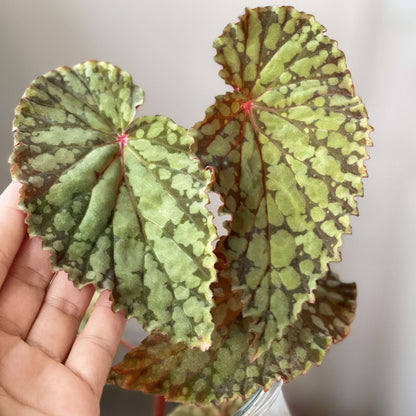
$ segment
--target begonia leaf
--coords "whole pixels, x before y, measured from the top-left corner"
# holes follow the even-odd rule
[[[136,109],[143,101],[143,91],[133,83],[129,74],[110,64],[89,61],[72,67],[61,67],[37,78],[26,91],[17,109],[14,125],[16,147],[11,158],[13,179],[22,183],[20,206],[26,211],[29,234],[41,236],[45,248],[51,252],[51,263],[55,270],[64,269],[79,288],[92,282],[99,290],[111,289],[115,310],[123,309],[128,317],[137,317],[147,330],[160,329],[174,340],[182,341],[191,346],[208,347],[213,326],[210,311],[213,304],[209,286],[215,279],[214,258],[211,245],[216,236],[211,217],[205,206],[208,202],[206,190],[212,174],[199,168],[199,161],[188,153],[193,140],[182,127],[162,116],[134,118]]]
[[[114,366],[110,374],[109,381],[128,389],[138,389],[150,394],[164,395],[167,400],[203,404],[211,402],[219,403],[226,398],[231,400],[242,395],[245,400],[260,386],[268,389],[274,381],[283,377],[286,382],[307,371],[311,365],[319,365],[325,353],[333,342],[338,342],[347,335],[354,316],[356,293],[355,285],[340,282],[332,272],[328,272],[326,278],[318,280],[317,287],[314,292],[315,302],[305,302],[295,323],[285,329],[283,337],[274,339],[269,350],[254,360],[255,349],[250,345],[254,336],[249,332],[250,318],[239,318],[214,332],[210,349],[206,351],[189,348],[182,343],[173,344],[167,340],[165,336],[154,334],[150,336],[137,348],[128,353],[122,362]]]
[[[217,97],[214,105],[208,108],[205,119],[194,126],[191,133],[196,137],[195,152],[204,165],[212,167],[216,174],[215,189],[224,199],[224,211],[233,215],[229,234],[221,239],[216,250],[219,274],[232,275],[233,287],[242,292],[242,301],[246,306],[243,311],[244,316],[254,318],[249,330],[255,334],[256,354],[260,355],[269,349],[274,339],[282,336],[286,327],[295,321],[303,303],[311,300],[316,281],[325,275],[329,262],[340,260],[339,250],[342,234],[350,232],[350,214],[357,214],[356,197],[363,194],[362,178],[366,176],[364,162],[368,157],[365,148],[371,144],[366,111],[359,97],[355,95],[350,73],[347,69],[344,55],[333,41],[324,34],[324,28],[311,16],[289,7],[268,7],[247,10],[238,23],[228,25],[214,44],[217,50],[216,61],[222,65],[221,76],[235,90]]]

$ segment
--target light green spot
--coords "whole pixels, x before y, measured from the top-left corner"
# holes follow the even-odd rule
[[[319,42],[315,39],[313,39],[306,44],[306,48],[311,52],[315,52],[318,46],[319,46]]]
[[[273,293],[270,298],[271,306],[271,310],[273,310],[277,322],[287,321],[289,314],[289,299],[284,290],[276,289]],[[284,340],[286,340],[283,338],[279,343]]]
[[[272,225],[280,227],[283,223],[284,219],[282,213],[278,207],[278,206],[275,201],[269,193],[267,196],[267,204],[268,220],[270,223]]]
[[[156,122],[158,121],[155,122],[150,124],[150,126],[147,132],[146,137],[149,139],[153,139],[159,136],[164,131],[165,127],[165,125],[161,122]]]
[[[75,225],[75,222],[70,212],[65,210],[55,214],[53,221],[54,226],[58,232],[67,232],[72,229]]]
[[[309,275],[313,272],[314,268],[314,264],[311,260],[307,259],[308,260],[302,260],[299,265],[300,269],[302,273],[303,274],[308,276]]]
[[[193,180],[191,176],[183,174],[177,174],[173,176],[172,183],[171,185],[173,189],[175,189],[179,191],[182,196],[184,192],[185,191],[193,186]]]
[[[185,247],[192,246],[192,250],[194,255],[198,257],[202,255],[204,251],[205,247],[204,240],[204,233],[201,229],[200,231],[197,226],[189,221],[179,224],[176,228],[173,237],[176,242],[181,245]]]
[[[345,187],[341,185],[338,185],[336,189],[336,196],[340,199],[346,199],[350,196],[350,192],[349,192],[348,188]]]
[[[327,220],[321,224],[321,229],[328,235],[332,237],[338,236],[340,234],[340,230],[336,227],[334,221],[332,220]]]
[[[322,254],[322,240],[312,231],[308,231],[303,235],[299,235],[295,237],[296,245],[300,246],[303,245],[304,251],[309,254],[312,259],[318,259]]]
[[[235,72],[239,72],[240,68],[240,59],[238,54],[236,50],[232,47],[227,46],[223,48],[223,52],[227,63],[233,70]]]
[[[342,174],[340,162],[331,155],[328,152],[324,147],[320,147],[316,150],[315,157],[311,159],[313,169],[315,169],[318,173],[322,175],[326,175],[337,181],[342,182],[344,179],[344,175]]]
[[[72,242],[68,249],[68,256],[70,261],[73,261],[79,264],[83,264],[84,262],[85,255],[91,250],[91,244],[81,241],[74,241],[76,242]]]
[[[274,51],[276,49],[278,41],[280,37],[281,31],[281,27],[279,23],[273,23],[267,28],[267,33],[265,37],[264,42],[265,47],[269,49]]]
[[[40,176],[33,176],[29,178],[29,182],[35,186],[37,188],[41,188],[44,184],[44,178]]]
[[[349,133],[353,133],[356,129],[356,125],[354,121],[348,121],[344,126],[346,132]]]
[[[161,180],[167,180],[171,178],[171,171],[170,171],[166,169],[162,168],[158,170],[159,176]]]
[[[288,231],[284,230],[280,230],[271,236],[270,242],[271,248],[271,261],[272,265],[276,268],[286,267],[290,265],[296,254],[296,243],[294,238]]]
[[[287,21],[283,28],[284,31],[288,34],[293,34],[295,30],[295,25],[296,21],[295,19],[291,19]]]
[[[329,191],[326,185],[322,180],[305,176],[298,179],[300,184],[304,186],[306,194],[312,202],[319,204],[322,206],[326,206],[328,202]]]
[[[253,378],[254,378],[259,376],[259,370],[257,366],[251,365],[252,366],[248,366],[246,372],[248,377]]]
[[[287,166],[280,164],[280,165],[268,168],[269,172],[267,183],[268,189],[271,191],[276,191],[275,197],[275,201],[280,211],[286,216],[299,214],[305,212],[305,201],[303,195],[297,188],[295,179],[293,174]]]
[[[320,222],[324,220],[326,215],[324,211],[319,207],[318,206],[314,206],[311,210],[311,216],[313,221],[316,222]]]
[[[330,130],[337,131],[345,120],[346,116],[345,115],[341,113],[337,113],[330,111],[328,116],[321,117],[320,119],[315,122],[315,124],[317,128]]]
[[[266,238],[264,234],[254,234],[248,248],[247,254],[247,258],[252,261],[254,266],[259,268],[263,268],[266,263],[267,265],[268,259],[268,251],[269,243]]]
[[[279,77],[284,72],[285,63],[289,62],[297,53],[299,53],[302,47],[300,43],[290,40],[282,45],[279,49],[273,56],[271,60],[266,64],[261,72],[260,76],[259,81],[262,85],[266,85]]]
[[[307,125],[309,125],[315,122],[320,116],[318,112],[307,106],[298,106],[300,107],[296,107],[289,109],[288,118],[295,120],[301,121]]]
[[[336,64],[331,63],[324,65],[322,68],[322,72],[326,75],[331,75],[337,72],[338,68]]]
[[[53,249],[57,251],[58,252],[59,252],[63,251],[65,247],[62,241],[61,240],[57,240],[55,241],[54,241],[52,245]]]
[[[185,301],[183,305],[183,310],[187,316],[192,317],[193,320],[197,323],[201,322],[205,315],[207,311],[206,311],[205,307],[204,302],[199,301],[194,295],[193,297],[189,297],[188,300]]]
[[[167,136],[167,142],[170,144],[168,145],[173,145],[177,142],[178,138],[176,133],[170,132]]]
[[[189,298],[190,296],[190,289],[182,286],[178,286],[174,291],[174,295],[177,300],[184,300]]]
[[[315,106],[319,106],[321,107],[325,105],[325,98],[323,97],[319,97],[315,99],[313,103],[314,103]]]
[[[296,270],[293,267],[289,266],[280,271],[280,277],[284,286],[285,286],[287,290],[292,290],[297,288],[300,284],[300,276]]]
[[[290,82],[292,78],[292,77],[291,73],[287,72],[283,72],[280,76],[279,78],[279,82],[282,84],[286,84]]]

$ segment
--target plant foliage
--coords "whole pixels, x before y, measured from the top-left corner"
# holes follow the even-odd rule
[[[354,317],[356,293],[355,285],[340,282],[335,274],[329,272],[325,279],[320,279],[314,293],[316,301],[304,303],[300,314],[294,324],[286,328],[282,338],[274,340],[269,350],[253,361],[254,349],[251,345],[254,337],[249,330],[249,319],[240,317],[215,331],[211,348],[206,351],[188,347],[184,344],[173,344],[164,336],[156,334],[151,335],[137,348],[128,353],[122,362],[113,367],[110,377],[110,381],[125,388],[142,390],[147,393],[161,395],[172,401],[206,404],[212,401],[219,403],[226,398],[234,398],[239,395],[246,398],[255,391],[258,386],[270,387],[272,382],[283,377],[285,381],[290,381],[296,376],[304,373],[313,365],[319,365],[332,343],[341,341],[349,332],[349,326]]]
[[[323,27],[311,16],[289,7],[268,7],[248,10],[238,23],[229,25],[214,43],[217,53],[215,60],[223,66],[220,74],[235,90],[216,97],[215,104],[208,109],[204,120],[195,126],[191,133],[196,137],[196,152],[204,165],[214,168],[216,175],[214,188],[224,199],[224,210],[233,216],[229,235],[222,238],[216,250],[220,275],[231,275],[234,289],[242,291],[243,315],[253,319],[249,330],[256,334],[256,355],[267,351],[276,337],[280,339],[286,327],[294,321],[304,302],[313,300],[312,292],[318,279],[324,276],[328,269],[328,262],[340,260],[339,250],[342,234],[350,232],[349,215],[358,213],[354,197],[362,195],[362,178],[367,174],[363,163],[367,157],[366,148],[370,143],[366,111],[359,97],[355,96],[350,74],[346,67],[345,58],[334,41],[325,36]]]
[[[268,389],[275,380],[289,381],[321,362],[327,349],[347,336],[355,312],[356,285],[343,283],[328,269],[328,263],[340,260],[341,235],[350,232],[350,215],[357,214],[356,196],[362,196],[367,146],[371,145],[366,109],[355,93],[344,55],[313,17],[289,7],[267,7],[247,10],[237,23],[228,25],[214,44],[217,51],[215,59],[222,67],[220,75],[233,90],[217,97],[203,120],[195,124],[190,133],[163,116],[134,118],[136,108],[143,102],[143,91],[132,83],[131,76],[108,63],[89,61],[71,68],[62,67],[36,79],[24,95],[16,111],[14,127],[16,147],[11,159],[13,179],[22,182],[21,206],[27,213],[29,234],[41,236],[45,248],[50,250],[53,269],[65,269],[79,288],[92,282],[99,289],[112,289],[115,310],[122,309],[142,322],[151,335],[111,370],[109,381],[122,387],[165,396],[167,400],[204,404],[249,397],[259,386]],[[228,232],[211,251],[215,234],[211,217],[205,208],[211,187],[223,198],[223,211],[231,215]],[[181,409],[175,414],[212,414],[214,407]]]
[[[212,297],[209,285],[215,278],[211,243],[215,237],[211,216],[205,208],[208,198],[205,192],[211,178],[209,172],[200,170],[196,159],[189,156],[189,147],[193,140],[184,129],[165,117],[142,117],[134,120],[135,110],[143,101],[143,91],[132,83],[131,75],[107,63],[89,61],[71,68],[63,67],[37,78],[25,93],[17,109],[14,124],[16,147],[11,159],[13,179],[23,183],[20,206],[26,211],[29,234],[41,236],[44,247],[50,251],[53,269],[65,269],[79,288],[92,282],[98,289],[112,289],[115,310],[123,309],[129,317],[137,317],[147,330],[161,329],[173,339],[204,348],[209,345],[213,326],[210,313]]]

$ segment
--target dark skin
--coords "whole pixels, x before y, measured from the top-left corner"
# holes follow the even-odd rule
[[[63,272],[58,272],[55,278],[50,265],[48,252],[44,251],[38,238],[29,238],[26,233],[25,214],[17,208],[19,184],[10,184],[0,196],[0,238],[4,245],[0,249],[0,416],[92,416],[100,414],[99,403],[105,381],[127,320],[122,312],[112,313],[108,290],[102,293],[84,330],[77,337],[77,330],[94,292],[93,286],[87,286],[80,290],[76,289]]]

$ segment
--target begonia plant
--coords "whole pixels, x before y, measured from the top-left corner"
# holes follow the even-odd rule
[[[314,17],[289,7],[266,7],[246,10],[236,23],[228,25],[214,44],[217,51],[215,58],[228,89],[207,109],[205,118],[187,130],[165,116],[135,117],[137,107],[143,103],[144,93],[128,73],[109,63],[89,61],[70,67],[61,67],[37,78],[25,92],[14,119],[15,148],[11,159],[13,180],[21,182],[20,207],[27,213],[28,234],[41,237],[44,249],[50,251],[53,270],[64,270],[78,288],[93,283],[98,291],[111,289],[114,310],[124,310],[128,318],[136,318],[150,335],[111,370],[108,381],[128,389],[137,389],[169,400],[203,407],[177,409],[173,414],[213,414],[212,402],[225,409],[224,401],[248,398],[259,386],[267,390],[275,380],[289,381],[308,370],[311,365],[319,365],[330,346],[346,337],[355,312],[356,289],[354,283],[342,283],[327,265],[340,260],[341,236],[350,232],[350,215],[357,215],[356,196],[362,196],[370,129],[362,100],[356,96],[344,55]],[[212,214],[207,209],[209,191],[219,194],[222,202],[221,212],[231,215],[226,234],[217,240]]]

